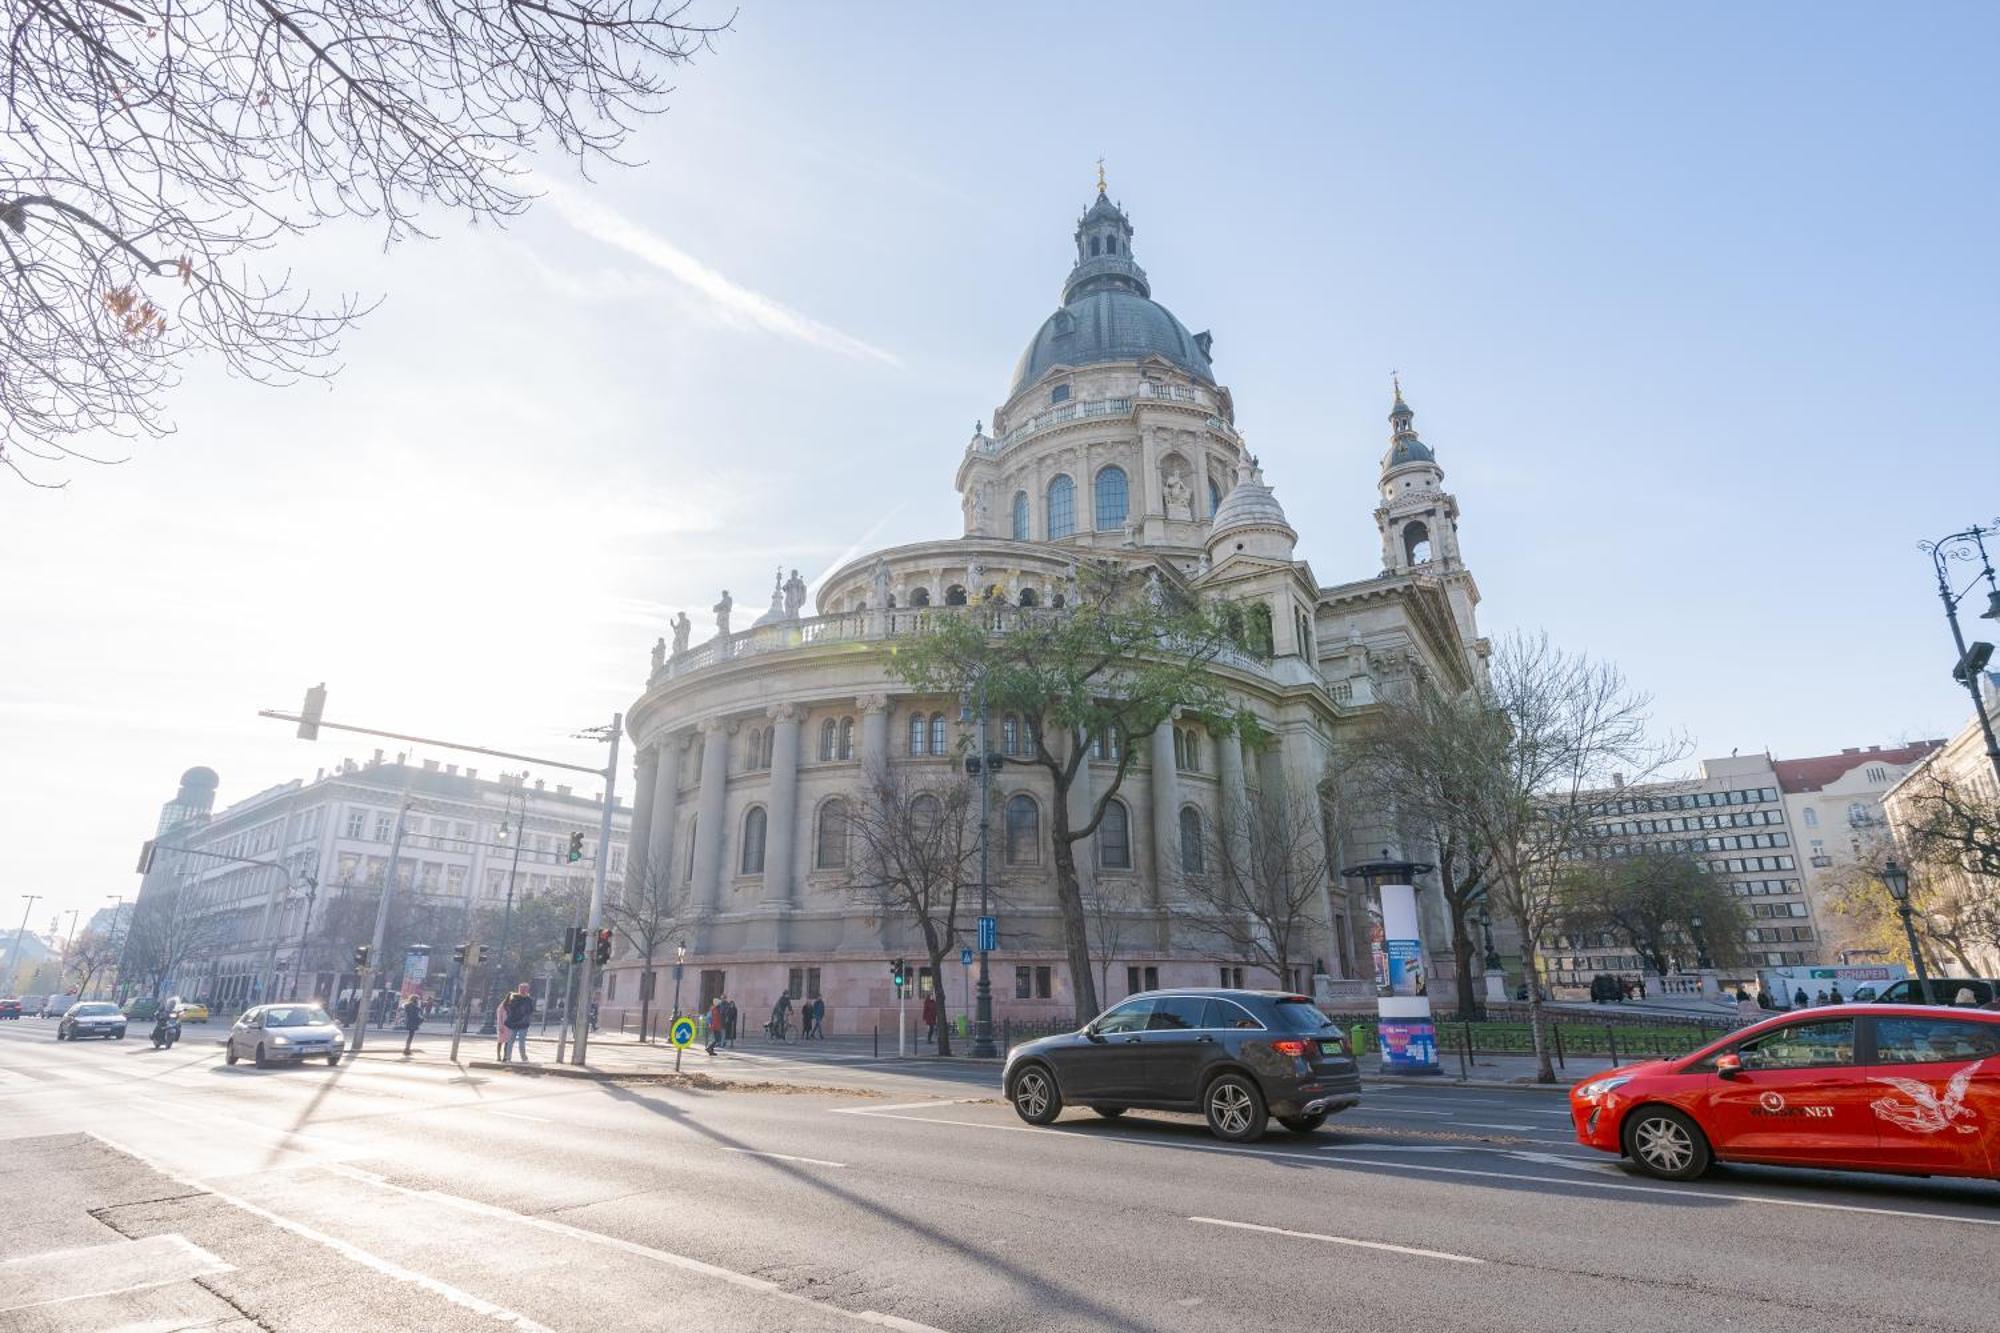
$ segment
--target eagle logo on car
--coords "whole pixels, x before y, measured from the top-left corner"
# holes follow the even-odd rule
[[[1888,1095],[1872,1102],[1871,1106],[1878,1117],[1914,1133],[1937,1134],[1949,1127],[1964,1135],[1976,1134],[1976,1112],[1965,1106],[1965,1097],[1973,1077],[1985,1060],[1979,1060],[1965,1067],[1947,1081],[1942,1097],[1928,1084],[1919,1080],[1894,1077],[1873,1077],[1869,1080],[1890,1086],[1909,1098],[1909,1103]]]

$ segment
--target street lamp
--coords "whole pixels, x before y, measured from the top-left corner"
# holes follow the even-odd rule
[[[989,881],[990,856],[989,838],[990,776],[996,762],[989,745],[989,727],[985,670],[980,668],[976,683],[976,721],[979,753],[980,805],[978,836],[980,864],[980,919],[990,916]],[[991,984],[985,931],[977,931],[978,961],[973,1038],[970,1054],[972,1058],[992,1058],[998,1054],[994,1041]]]
[[[1482,904],[1474,919],[1482,931],[1485,969],[1490,972],[1501,970],[1502,960],[1493,940],[1491,914]]]
[[[1705,971],[1713,966],[1703,934],[1704,918],[1698,911],[1691,915],[1689,923],[1697,956],[1697,968]]]
[[[507,811],[497,835],[502,844],[512,840],[513,850],[507,881],[502,930],[495,966],[487,976],[486,996],[482,1002],[484,1013],[480,1030],[483,1036],[496,1033],[494,983],[501,969],[505,967],[511,932],[511,915],[517,874],[522,846],[526,840],[526,817],[528,798],[525,782],[529,773],[525,770],[519,775],[521,807],[519,815],[513,813],[513,793],[509,793]],[[510,831],[509,818],[517,825]]]
[[[1958,604],[1983,580],[1988,586],[1988,608],[1978,618],[2000,622],[2000,585],[1983,539],[2000,531],[2000,518],[1989,525],[1975,525],[1934,541],[1921,542],[1918,546],[1933,558],[1939,596],[1943,603],[1958,655],[1952,674],[1971,694],[1976,716],[1985,738],[1987,755],[1996,777],[2000,780],[2000,746],[1978,681],[1994,650],[1991,643],[1975,642],[1968,647],[1960,626],[1957,611]],[[1976,557],[1982,568],[1964,588],[1954,589],[1948,566],[1952,560],[1971,562]]]
[[[1891,857],[1881,869],[1880,876],[1900,915],[1909,949],[1918,975],[1920,991],[1925,1001],[1931,999],[1926,966],[1912,922],[1913,909],[1910,903],[1910,880],[1908,872]]]
[[[673,1009],[671,1021],[681,1016],[681,991],[684,965],[687,949],[685,942],[677,940],[675,944],[674,993]]]

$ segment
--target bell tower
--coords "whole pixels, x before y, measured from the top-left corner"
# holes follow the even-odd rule
[[[1380,505],[1374,513],[1382,540],[1384,570],[1393,573],[1427,572],[1441,574],[1462,569],[1457,530],[1459,512],[1456,499],[1442,488],[1444,473],[1430,448],[1422,442],[1413,426],[1413,413],[1401,394],[1399,381],[1395,381],[1394,400],[1389,417],[1391,442],[1382,462],[1379,486]]]

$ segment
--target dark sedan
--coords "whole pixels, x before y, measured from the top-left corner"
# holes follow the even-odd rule
[[[58,1040],[77,1040],[93,1037],[121,1040],[126,1034],[127,1019],[117,1005],[107,1002],[83,1002],[71,1006],[59,1023],[56,1036]]]
[[[1360,1101],[1359,1070],[1340,1029],[1305,996],[1271,991],[1189,989],[1144,993],[1116,1005],[1080,1031],[1028,1042],[1009,1051],[1004,1078],[1006,1094],[1021,1118],[1036,1125],[1053,1122],[1066,1104],[1081,1104],[1110,1119],[1132,1108],[1201,1113],[1214,1136],[1233,1141],[1257,1139],[1272,1116],[1292,1132],[1312,1133],[1332,1114]]]

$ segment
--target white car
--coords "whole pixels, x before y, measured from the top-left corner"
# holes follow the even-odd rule
[[[310,1058],[324,1058],[330,1066],[338,1066],[346,1041],[341,1027],[320,1005],[305,1003],[281,1003],[258,1006],[244,1012],[234,1024],[225,1042],[225,1062],[233,1066],[240,1058],[249,1057],[262,1069],[278,1062],[301,1062]]]

